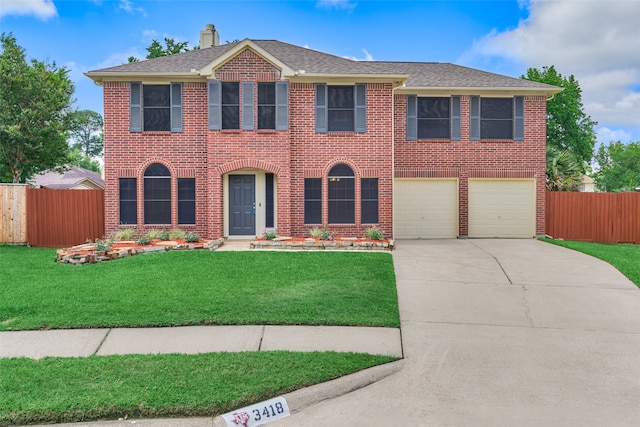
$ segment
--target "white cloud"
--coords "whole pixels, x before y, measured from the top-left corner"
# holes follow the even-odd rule
[[[519,22],[517,27],[502,31],[494,30],[473,44],[472,49],[460,58],[461,63],[492,68],[501,73],[505,66],[520,70],[519,74],[525,74],[526,68],[534,67],[540,69],[544,66],[554,65],[557,71],[564,76],[574,75],[580,84],[585,112],[602,125],[606,124],[610,127],[631,126],[640,129],[640,29],[638,18],[640,14],[640,0],[606,0],[592,1],[570,0],[531,0],[519,3],[529,11],[529,16]]]
[[[363,47],[362,51],[364,54],[364,58],[358,58],[354,56],[345,56],[344,58],[353,60],[358,61],[374,61],[374,59],[372,55],[365,49]]]
[[[607,127],[601,127],[596,129],[597,138],[598,144],[607,144],[612,141],[620,141],[624,143],[630,142],[632,137],[630,133],[623,129],[611,129]]]
[[[150,40],[154,39],[158,37],[158,35],[157,31],[153,30],[144,30],[142,34],[144,40]]]
[[[145,9],[141,7],[138,7],[134,6],[133,2],[129,0],[120,0],[120,2],[118,8],[125,11],[125,12],[130,13],[132,14],[137,12],[142,14],[142,15],[146,17],[147,15]]]
[[[2,0],[0,7],[0,17],[12,15],[33,15],[40,19],[45,20],[57,16],[57,10],[52,0]]]
[[[350,0],[318,0],[316,4],[317,7],[325,9],[332,9],[352,11],[357,7],[357,3]]]
[[[121,52],[117,52],[110,55],[104,60],[94,66],[84,67],[83,72],[87,71],[94,70],[111,67],[128,63],[128,58],[131,56],[135,57],[139,59],[144,60],[146,56],[147,52],[141,52],[137,47],[130,47],[127,51]]]

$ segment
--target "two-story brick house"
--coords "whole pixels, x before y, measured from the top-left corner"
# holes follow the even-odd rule
[[[221,45],[214,27],[210,24],[202,31],[199,50],[88,72],[88,76],[104,88],[104,148],[106,231],[133,226],[139,231],[160,227],[190,229],[210,238],[260,235],[264,228],[278,228],[281,235],[304,236],[312,226],[325,225],[342,236],[360,236],[365,225],[378,224],[387,235],[397,238],[530,237],[544,233],[545,144],[546,100],[562,89],[556,87],[444,63],[359,62],[272,40],[248,40]]]

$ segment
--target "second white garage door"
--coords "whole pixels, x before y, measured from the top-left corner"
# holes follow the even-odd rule
[[[434,238],[456,238],[458,234],[458,179],[396,179],[394,183],[394,237],[399,239]]]
[[[496,238],[528,238],[535,237],[535,181],[531,179],[469,179],[468,185],[469,201],[469,237]]]

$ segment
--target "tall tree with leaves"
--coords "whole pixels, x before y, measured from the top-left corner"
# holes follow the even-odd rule
[[[58,68],[55,63],[46,63],[33,59],[27,61],[25,51],[11,34],[2,33],[0,41],[3,50],[0,54],[0,179],[9,180],[15,183],[24,182],[33,175],[44,170],[59,167],[65,163],[68,155],[67,133],[71,127],[70,114],[74,87],[65,68]]]
[[[87,156],[92,157],[102,156],[103,148],[103,118],[99,113],[89,110],[79,110],[72,113],[73,127],[70,132],[71,148],[77,148]]]
[[[164,40],[165,44],[164,48],[158,41],[154,39],[150,45],[146,49],[148,53],[145,59],[151,59],[160,57],[167,56],[179,53],[189,51],[188,42],[176,42],[173,38],[169,38],[165,37]],[[129,63],[135,62],[139,62],[138,58],[132,56],[127,59]],[[192,49],[199,49],[198,45]]]
[[[68,164],[77,166],[89,170],[99,173],[101,173],[101,167],[99,162],[91,157],[84,154],[80,149],[76,148],[72,148],[69,154],[68,159]]]
[[[594,178],[597,188],[602,191],[614,192],[633,191],[640,186],[640,141],[624,144],[619,141],[612,142],[607,145],[601,145],[595,155],[595,159],[599,165],[599,169]]]
[[[524,79],[563,87],[563,91],[557,94],[551,99],[547,101],[547,145],[556,148],[561,151],[566,150],[572,153],[584,168],[593,158],[596,137],[594,126],[598,124],[589,117],[583,110],[583,106],[581,98],[581,89],[578,82],[573,75],[564,78],[553,66],[545,67],[540,70],[533,68],[527,69],[527,75],[520,77]]]

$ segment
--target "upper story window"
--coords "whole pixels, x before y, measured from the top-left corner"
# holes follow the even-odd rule
[[[450,139],[450,98],[442,97],[419,97],[417,101],[418,103],[418,114],[417,118],[418,124],[418,139]]]
[[[524,99],[521,95],[511,98],[482,98],[478,96],[472,96],[470,104],[470,140],[495,139],[513,140],[520,141],[524,140]]]
[[[266,82],[264,83],[258,83],[258,129],[275,129],[276,98],[275,89],[275,83]]]
[[[366,84],[359,84],[348,86],[338,86],[322,84],[316,84],[316,115],[316,132],[322,133],[331,132],[366,132]]]
[[[209,114],[209,129],[213,130],[228,129],[254,130],[256,110],[254,104],[254,98],[255,82],[228,82],[210,81],[208,92]],[[258,124],[258,129],[288,130],[288,82],[269,82],[267,83],[258,83],[258,106],[257,110]]]
[[[240,86],[238,82],[222,82],[221,87],[221,100],[222,122],[222,129],[240,129]]]
[[[164,131],[169,132],[182,132],[182,83],[174,83],[163,85],[144,85],[140,83],[133,82],[130,86],[130,132],[160,132]]]
[[[447,97],[420,97],[410,94],[407,98],[407,125],[406,134],[407,140],[428,139],[443,139],[460,140],[461,132],[461,126],[460,113],[461,99],[459,96]]]

